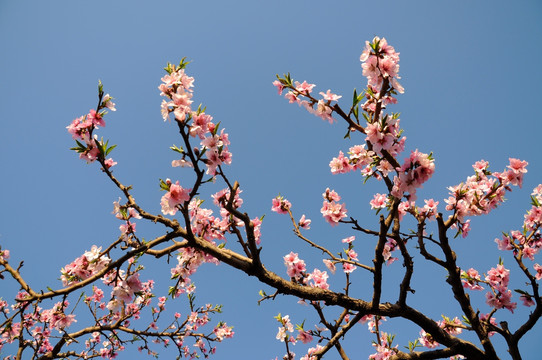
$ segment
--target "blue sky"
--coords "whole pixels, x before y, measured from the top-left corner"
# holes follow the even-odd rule
[[[266,214],[263,230],[263,257],[268,268],[285,275],[281,257],[293,249],[306,259],[309,269],[322,266],[320,256],[293,237],[287,219],[270,212],[271,199],[280,192],[292,202],[295,215],[304,213],[314,221],[309,236],[336,251],[341,251],[340,239],[353,234],[346,226],[331,229],[320,217],[321,195],[326,187],[335,188],[346,200],[349,213],[376,228],[377,219],[367,203],[375,192],[383,192],[382,184],[371,182],[364,186],[358,174],[332,176],[327,163],[335,156],[363,139],[342,140],[346,126],[341,123],[332,126],[279,97],[271,84],[277,74],[291,72],[293,79],[315,83],[317,92],[331,89],[349,101],[353,88],[364,88],[359,59],[365,41],[381,35],[400,52],[402,83],[407,91],[389,111],[401,112],[401,124],[407,137],[407,149],[435,153],[436,173],[419,193],[419,198],[447,198],[447,186],[458,184],[471,174],[474,161],[486,159],[494,171],[502,171],[511,156],[530,162],[523,188],[508,195],[509,202],[486,218],[473,219],[470,237],[454,240],[463,265],[485,271],[497,263],[499,255],[517,273],[508,255],[497,251],[493,241],[501,232],[520,228],[532,189],[542,181],[540,99],[542,43],[542,6],[539,1],[445,2],[289,1],[176,1],[104,1],[82,2],[0,1],[0,73],[3,79],[0,88],[0,157],[3,169],[0,181],[0,244],[12,252],[13,261],[25,260],[23,273],[35,287],[58,286],[59,269],[94,244],[105,245],[117,238],[119,222],[111,215],[112,203],[120,195],[95,165],[87,165],[68,149],[74,145],[65,128],[71,120],[95,108],[98,78],[115,100],[118,110],[106,118],[107,126],[99,133],[118,146],[112,154],[118,164],[114,173],[125,183],[134,185],[134,197],[149,211],[160,212],[158,178],[182,179],[180,170],[169,167],[175,156],[168,148],[178,141],[173,125],[161,121],[158,85],[167,61],[178,62],[183,56],[192,61],[187,72],[195,78],[195,98],[230,134],[233,162],[228,175],[242,184],[245,210],[253,217]],[[278,324],[271,318],[279,312],[290,315],[297,324],[312,317],[311,312],[285,297],[257,306],[259,283],[223,266],[204,268],[196,279],[199,301],[225,304],[222,319],[235,326],[236,338],[220,345],[215,359],[248,358],[271,359],[284,353],[283,345],[274,339]],[[438,319],[442,312],[454,317],[450,291],[434,291],[429,278],[443,279],[444,274],[423,265],[420,255],[415,260],[417,293],[411,300]],[[372,351],[370,335],[362,328],[344,343],[353,357],[366,358]],[[400,321],[389,321],[385,330],[397,333],[401,346],[418,336],[418,330]],[[148,277],[168,279],[169,267],[149,261]],[[532,359],[540,347],[533,335],[524,340],[524,359]],[[149,238],[160,234],[161,227],[138,225],[138,233]],[[372,252],[372,239],[359,238],[357,251]],[[0,296],[8,299],[16,289],[4,280]],[[370,283],[361,273],[355,286],[361,295]],[[400,276],[400,264],[386,276]],[[294,351],[301,357],[306,347],[299,345]],[[516,317],[522,320],[528,312],[521,308]],[[338,290],[343,284],[337,279],[335,285]]]

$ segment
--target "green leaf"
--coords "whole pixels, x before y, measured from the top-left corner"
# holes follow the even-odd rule
[[[169,191],[170,189],[170,187],[161,179],[159,179],[160,183],[160,189],[165,191]]]
[[[180,147],[176,147],[178,146],[174,145],[170,147],[170,149],[181,154],[184,154],[184,150],[182,146]]]
[[[107,148],[105,152],[105,156],[106,156],[118,145],[112,145],[111,147]]]
[[[216,135],[218,131],[220,124],[220,122],[218,122],[215,126],[215,128],[213,130],[212,135]]]

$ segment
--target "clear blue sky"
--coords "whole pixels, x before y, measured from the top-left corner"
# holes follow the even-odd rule
[[[446,187],[463,181],[472,171],[471,164],[480,159],[488,160],[495,171],[501,171],[512,156],[530,162],[523,189],[509,194],[507,204],[487,218],[473,219],[470,237],[454,240],[465,267],[481,264],[478,269],[486,272],[502,255],[519,287],[522,281],[507,254],[498,252],[493,241],[501,232],[520,228],[532,188],[542,181],[540,98],[542,78],[542,4],[538,1],[445,2],[427,1],[178,1],[1,1],[0,6],[0,110],[0,157],[3,169],[0,181],[0,245],[11,250],[13,261],[25,260],[23,273],[34,287],[59,287],[59,269],[94,244],[105,245],[117,238],[119,222],[111,215],[112,203],[120,195],[95,165],[86,166],[70,149],[74,143],[64,127],[96,105],[97,83],[101,78],[107,92],[116,98],[118,112],[110,114],[100,134],[119,146],[112,154],[118,164],[114,172],[125,183],[133,185],[136,200],[149,211],[159,212],[158,178],[182,178],[182,172],[169,166],[175,156],[168,147],[180,143],[173,126],[161,120],[158,85],[167,61],[192,60],[187,72],[195,78],[195,101],[207,105],[207,110],[230,134],[233,163],[228,172],[244,188],[245,209],[252,216],[266,215],[263,230],[264,261],[269,268],[285,276],[282,256],[294,249],[307,261],[309,269],[322,266],[319,254],[302,245],[292,234],[286,218],[270,212],[271,199],[280,192],[292,202],[295,214],[306,213],[313,221],[311,239],[340,252],[340,239],[353,234],[346,226],[331,229],[320,217],[321,193],[329,186],[345,196],[349,214],[376,228],[377,219],[367,205],[373,194],[384,190],[374,181],[363,187],[359,174],[332,176],[327,165],[332,157],[363,139],[343,140],[345,124],[331,126],[278,96],[272,84],[276,73],[290,72],[295,79],[317,83],[317,91],[333,90],[349,101],[353,88],[364,88],[359,59],[364,42],[376,35],[385,37],[401,54],[401,72],[406,92],[390,110],[400,112],[409,150],[433,151],[436,161],[436,175],[419,193],[420,199],[432,197],[440,201],[447,196]],[[271,359],[284,354],[283,344],[274,339],[278,325],[272,317],[278,313],[289,314],[297,324],[313,317],[309,310],[284,297],[257,307],[259,283],[222,265],[203,269],[196,279],[199,302],[224,303],[222,319],[235,326],[236,338],[219,345],[215,359]],[[449,290],[434,291],[428,278],[444,279],[444,274],[424,265],[417,255],[414,303],[439,319],[440,314],[456,315]],[[368,331],[363,327],[344,343],[352,358],[364,359],[373,352]],[[388,321],[384,330],[397,333],[401,347],[418,336],[418,330],[400,321]],[[531,335],[524,341],[524,359],[535,359],[540,350],[540,340]],[[169,278],[169,267],[148,262],[148,276],[160,280]],[[138,225],[138,232],[147,239],[160,234],[161,227]],[[372,253],[372,240],[358,235],[358,253]],[[362,295],[370,283],[360,272],[354,288]],[[16,288],[3,280],[0,296],[10,299]],[[387,276],[400,276],[400,263]],[[300,357],[307,348],[300,344],[294,350]],[[528,312],[519,308],[517,319],[524,319]],[[119,359],[132,358],[126,352]],[[335,289],[343,286],[337,278]],[[512,318],[500,310],[505,320]],[[481,309],[487,309],[479,296]]]

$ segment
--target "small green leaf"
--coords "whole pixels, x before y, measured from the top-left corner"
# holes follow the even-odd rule
[[[170,187],[161,179],[159,179],[160,183],[160,189],[165,191],[169,191],[170,189]]]
[[[182,146],[180,147],[176,147],[178,146],[174,145],[170,147],[170,149],[181,154],[184,154],[184,150]]]

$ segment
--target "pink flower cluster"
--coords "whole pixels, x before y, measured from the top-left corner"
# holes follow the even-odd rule
[[[346,207],[344,203],[340,204],[341,197],[333,190],[327,188],[325,193],[322,194],[324,199],[322,208],[320,210],[324,218],[330,225],[334,226],[338,224],[340,220],[341,220],[347,216],[347,212]]]
[[[302,84],[297,81],[293,83],[288,74],[283,78],[279,78],[272,83],[277,87],[279,95],[282,95],[282,93],[285,88],[289,90],[285,95],[285,98],[289,100],[290,103],[296,103],[300,106],[303,106],[308,112],[332,123],[334,122],[332,115],[333,109],[331,103],[336,102],[343,96],[333,94],[329,88],[326,93],[322,92],[318,93],[323,97],[319,99],[314,98],[311,94],[316,85],[310,84],[305,81]]]
[[[191,106],[192,102],[193,90],[192,90],[194,79],[186,75],[184,68],[187,64],[183,62],[177,67],[169,63],[166,69],[169,73],[163,77],[159,88],[161,96],[167,97],[169,101],[163,100],[161,107],[162,116],[164,120],[170,120],[170,114],[173,113],[177,122],[188,129],[188,133],[193,137],[198,136],[201,140],[201,149],[196,152],[197,160],[200,160],[207,165],[207,173],[214,177],[217,173],[217,167],[223,164],[231,164],[232,156],[228,149],[229,142],[228,135],[223,129],[218,133],[218,125],[212,122],[212,117],[199,108],[194,111]],[[193,164],[185,159],[187,153],[183,153],[183,159],[172,162],[172,166],[193,166]],[[203,154],[207,155],[205,159],[200,159]]]
[[[74,140],[78,142],[78,147],[72,149],[78,152],[81,159],[86,160],[88,164],[98,159],[100,152],[99,148],[102,144],[98,142],[96,134],[93,137],[93,130],[98,128],[100,126],[105,128],[105,122],[103,118],[106,112],[100,110],[107,108],[115,112],[115,105],[112,101],[112,97],[108,94],[100,98],[101,100],[97,110],[91,109],[87,115],[74,119],[71,124],[66,127]],[[116,164],[111,158],[106,160],[104,158],[104,164],[108,169]],[[100,85],[100,92],[101,90],[101,83]]]
[[[392,343],[393,337],[384,332],[382,332],[378,343],[374,342],[373,341],[373,345],[377,352],[369,356],[369,359],[378,360],[387,360],[397,353],[398,349],[398,345],[392,347]]]
[[[284,256],[284,263],[287,268],[287,273],[290,278],[298,282],[304,283],[304,278],[306,275],[306,265],[304,261],[299,258],[297,253],[290,252],[290,253]]]
[[[309,284],[311,287],[320,288],[325,290],[329,289],[329,286],[327,282],[328,277],[329,277],[326,271],[319,271],[321,270],[315,268],[312,273],[308,275]]]
[[[391,46],[387,42],[385,38],[375,37],[372,42],[366,41],[366,45],[360,57],[360,61],[362,62],[363,76],[367,77],[368,81],[368,87],[374,93],[379,93],[383,84],[384,79],[388,79],[393,88],[399,93],[403,93],[404,89],[396,79],[400,79],[399,74],[399,53]],[[384,104],[395,101],[392,99],[384,99]],[[365,107],[369,107],[368,103]]]
[[[297,253],[290,252],[290,253],[284,256],[284,263],[287,269],[287,274],[291,279],[297,283],[311,286],[312,287],[324,289],[329,289],[329,286],[327,282],[328,277],[329,277],[326,271],[321,271],[315,268],[312,273],[306,273],[306,265],[304,261],[299,258]]]
[[[397,258],[392,256],[392,252],[398,249],[397,242],[393,239],[389,238],[386,243],[384,247],[383,252],[384,261],[385,261],[387,265],[389,265],[399,259]]]
[[[481,278],[477,270],[471,268],[467,271],[462,271],[461,274],[462,281],[463,287],[464,287],[471,290],[483,290],[483,287],[478,284],[481,282]]]
[[[390,116],[385,114],[380,121],[368,122],[365,129],[366,137],[366,141],[370,143],[373,151],[380,155],[385,151],[395,157],[403,151],[405,145],[406,137],[401,137],[401,131],[399,125],[400,121],[397,115]]]
[[[508,233],[504,233],[501,239],[495,239],[496,244],[497,242],[499,250],[512,250],[515,256],[525,257],[534,262],[534,256],[539,252],[542,247],[542,237],[540,231],[542,224],[542,183],[536,187],[531,195],[532,203],[532,207],[531,208],[524,217],[523,232],[515,230]]]
[[[119,200],[114,202],[114,209],[112,213],[115,214],[115,218],[126,221],[118,227],[121,232],[121,237],[124,241],[129,242],[135,234],[136,223],[130,221],[132,218],[137,219],[141,219],[141,217],[137,211],[133,207],[129,207],[120,205],[120,197]]]
[[[371,209],[381,209],[387,207],[389,204],[389,200],[386,194],[382,194],[376,193],[378,194],[375,194],[373,199],[370,201]]]
[[[86,279],[99,272],[108,266],[111,261],[111,259],[104,254],[100,254],[101,248],[93,245],[90,251],[86,251],[83,255],[61,269],[61,280],[64,286],[68,286]]]
[[[40,321],[42,322],[49,323],[52,328],[57,329],[60,333],[65,328],[70,326],[72,323],[76,322],[75,315],[71,314],[67,315],[64,310],[70,305],[67,301],[56,303],[52,309],[42,311]]]
[[[489,270],[484,281],[475,269],[471,268],[467,272],[463,271],[461,273],[463,287],[473,290],[484,290],[480,283],[488,284],[491,290],[486,293],[486,303],[490,306],[496,309],[506,308],[513,313],[514,309],[517,307],[517,303],[511,301],[512,297],[512,293],[508,288],[510,271],[500,264],[496,267]],[[530,298],[525,296],[524,297],[524,303],[526,306],[530,306]]]
[[[190,201],[190,193],[191,189],[186,189],[180,186],[178,180],[176,183],[172,183],[170,179],[167,179],[165,183],[169,186],[169,190],[161,199],[161,210],[163,214],[168,215],[174,215],[177,211],[177,206],[182,204],[186,201]]]
[[[8,250],[1,250],[1,247],[0,250],[0,260],[4,261],[9,259],[10,255],[10,251]]]
[[[190,277],[192,276],[203,263],[211,263],[218,264],[218,262],[215,258],[190,247],[181,248],[177,257],[177,265],[171,269],[171,278],[177,280],[177,282],[172,293],[174,297],[178,297],[184,293],[193,293],[195,290],[195,286],[192,282]]]
[[[420,336],[418,339],[422,346],[432,349],[438,347],[439,343],[435,341],[431,335],[423,330],[423,328],[420,332]]]
[[[464,326],[459,318],[450,319],[447,317],[443,316],[443,320],[439,321],[438,322],[439,327],[445,330],[449,334],[455,336],[461,334]],[[440,345],[437,341],[435,341],[431,334],[422,329],[420,332],[420,336],[418,340],[422,346],[430,349],[434,349]]]
[[[317,360],[317,358],[315,354],[321,350],[324,347],[318,344],[317,343],[316,347],[312,347],[307,350],[307,354],[300,358],[300,360]]]
[[[140,293],[144,290],[144,286],[139,278],[139,271],[128,276],[127,277],[121,269],[121,271],[108,274],[104,281],[108,285],[113,286],[111,293],[112,300],[107,304],[107,308],[112,311],[118,310],[122,305],[122,303],[127,303],[132,302],[136,293]]]
[[[333,174],[346,173],[350,171],[361,170],[362,174],[366,174],[370,175],[373,173],[372,164],[374,160],[375,154],[374,152],[365,148],[365,145],[355,145],[348,150],[349,157],[346,157],[342,151],[339,152],[339,156],[332,159],[329,165]],[[381,170],[385,170],[388,166],[384,163]]]
[[[234,334],[233,327],[229,327],[224,323],[222,323],[218,325],[213,329],[213,332],[218,340],[220,342],[227,338],[232,338]]]
[[[283,316],[280,314],[276,317],[277,321],[282,325],[278,328],[278,332],[276,336],[276,339],[281,341],[282,342],[286,342],[284,341],[295,343],[296,340],[290,335],[289,334],[293,333],[294,329],[293,325],[289,319],[289,315]]]
[[[272,201],[272,206],[271,210],[278,213],[279,214],[287,214],[289,209],[291,208],[291,203],[287,200],[282,197],[282,196],[276,196]]]
[[[229,215],[226,210],[221,207],[221,217],[215,217],[212,210],[208,209],[202,207],[203,201],[195,198],[190,202],[188,207],[192,230],[195,235],[199,236],[212,243],[216,240],[225,240],[225,233],[229,231],[230,225],[234,222],[236,226],[243,226],[243,223],[235,219],[230,219]],[[238,204],[242,203],[242,200],[238,203]],[[220,203],[222,207],[224,203]]]
[[[451,196],[444,201],[448,204],[445,209],[455,211],[459,223],[464,223],[465,217],[486,214],[503,202],[506,190],[511,191],[510,185],[522,185],[523,174],[527,172],[526,167],[528,163],[517,159],[510,158],[509,170],[506,170],[501,173],[492,173],[488,171],[489,163],[483,160],[477,162],[472,166],[475,170],[475,175],[468,177],[466,182],[458,185],[449,187]]]
[[[406,159],[400,169],[398,169],[398,175],[394,177],[394,184],[391,195],[399,199],[405,196],[411,201],[416,200],[416,192],[433,174],[435,169],[434,160],[431,154],[425,154],[416,150],[411,152],[410,156]],[[408,192],[408,196],[404,194]]]
[[[513,313],[514,309],[517,307],[517,303],[511,302],[512,294],[511,290],[508,289],[509,277],[510,271],[500,264],[496,268],[492,268],[488,273],[485,279],[492,289],[486,295],[486,303],[493,308],[498,309],[506,308]]]

